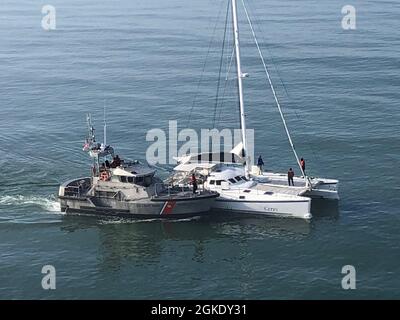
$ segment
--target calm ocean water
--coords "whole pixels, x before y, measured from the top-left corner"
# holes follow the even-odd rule
[[[400,48],[399,24],[400,6],[399,1],[308,1],[248,0],[259,38],[272,71],[298,151],[305,158],[312,174],[340,179],[341,200],[338,207],[320,203],[313,207],[315,218],[309,223],[294,220],[220,216],[211,218],[176,221],[105,221],[94,218],[68,217],[60,214],[55,199],[59,183],[71,178],[87,174],[90,161],[81,149],[85,131],[85,114],[91,111],[100,129],[104,99],[108,109],[108,139],[124,157],[143,159],[149,143],[145,140],[147,129],[168,127],[168,120],[176,120],[182,130],[188,123],[188,115],[198,91],[190,125],[197,129],[210,127],[215,98],[225,7],[220,0],[177,0],[47,1],[57,9],[57,31],[45,32],[41,26],[43,0],[2,0],[0,7],[0,195],[0,298],[144,298],[279,299],[296,298],[400,298],[399,178],[397,173],[400,156],[399,122]],[[251,74],[245,83],[248,127],[256,130],[256,154],[262,154],[268,167],[275,171],[284,171],[294,163],[271,93],[267,87],[257,53],[242,15],[242,49],[244,70]],[[357,31],[344,31],[341,27],[341,8],[348,3],[357,8]],[[47,292],[41,288],[41,267],[49,263],[57,269],[57,290]],[[238,115],[232,102],[220,108],[219,128],[234,128]],[[357,290],[343,290],[341,286],[343,265],[354,265],[357,271]],[[216,33],[201,85],[197,88],[216,20]],[[160,175],[167,175],[166,168],[160,168]]]

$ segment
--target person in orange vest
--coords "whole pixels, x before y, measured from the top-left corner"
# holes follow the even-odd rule
[[[301,157],[300,164],[302,169],[304,174],[305,174],[305,160],[302,158]]]
[[[194,173],[193,173],[191,177],[191,183],[193,186],[193,194],[195,194],[198,188],[197,185],[197,180]]]
[[[293,168],[290,168],[287,174],[288,176],[288,183],[289,187],[290,185],[294,186],[294,179],[293,181],[294,175],[295,175],[293,170],[291,169]]]

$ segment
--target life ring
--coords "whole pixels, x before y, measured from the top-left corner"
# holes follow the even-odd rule
[[[107,181],[109,178],[109,173],[106,171],[102,171],[104,172],[101,172],[100,176],[100,180],[105,181]]]

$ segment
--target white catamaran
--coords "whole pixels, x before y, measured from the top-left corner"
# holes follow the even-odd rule
[[[169,178],[170,182],[180,185],[186,184],[191,174],[195,174],[204,187],[210,190],[217,191],[220,195],[213,204],[213,208],[237,212],[284,217],[293,217],[307,219],[311,219],[311,199],[301,195],[311,188],[307,182],[301,192],[295,190],[268,185],[266,181],[260,182],[251,175],[250,160],[248,156],[246,132],[245,109],[243,90],[243,78],[247,76],[242,72],[241,63],[238,21],[236,0],[230,0],[232,13],[234,44],[234,52],[236,63],[239,102],[240,112],[241,144],[233,149],[231,153],[224,155],[224,159],[220,159],[221,154],[217,154],[219,161],[213,162],[213,154],[191,154],[177,159],[179,165],[174,168],[175,174]]]

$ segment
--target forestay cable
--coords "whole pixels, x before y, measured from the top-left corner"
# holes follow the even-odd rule
[[[271,89],[282,120],[286,133],[288,139],[294,155],[296,159],[298,165],[301,171],[303,176],[306,178],[305,172],[303,170],[298,156],[294,146],[293,141],[291,137],[282,111],[281,106],[271,79],[269,71],[266,64],[261,50],[250,18],[248,13],[247,8],[244,2],[244,0],[241,0],[246,16],[248,22],[260,57]]]

